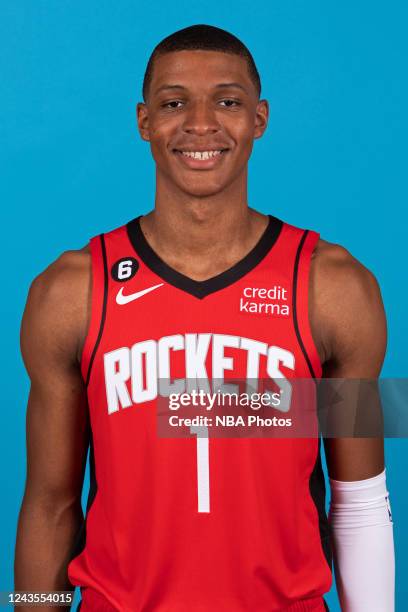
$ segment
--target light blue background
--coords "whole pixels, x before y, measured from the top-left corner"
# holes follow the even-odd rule
[[[1,240],[3,297],[0,303],[2,354],[1,465],[1,536],[0,589],[11,589],[15,530],[25,476],[25,406],[29,385],[19,353],[19,324],[30,281],[64,250],[82,247],[90,236],[119,225],[152,207],[154,196],[154,167],[147,144],[140,140],[135,125],[135,103],[141,99],[141,84],[146,62],[155,44],[168,34],[187,25],[204,22],[231,30],[247,44],[254,56],[271,109],[270,125],[264,139],[256,142],[250,165],[249,201],[252,206],[296,224],[318,230],[325,239],[342,244],[375,273],[381,285],[389,323],[389,346],[383,376],[407,376],[407,272],[406,268],[407,186],[407,4],[402,1],[283,1],[254,2],[209,0],[205,3],[158,1],[149,7],[147,3],[127,0],[50,1],[2,0],[0,12],[0,156],[2,220]],[[407,440],[387,442],[388,481],[394,517],[397,561],[397,611],[406,609],[408,598],[407,513]],[[333,612],[339,609],[334,591],[327,598]]]

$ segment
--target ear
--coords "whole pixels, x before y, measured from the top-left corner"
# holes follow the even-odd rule
[[[146,103],[138,103],[136,108],[137,112],[137,122],[140,135],[143,140],[148,141],[150,140],[149,135],[149,128],[148,111]]]
[[[269,106],[267,100],[260,100],[257,104],[256,112],[255,117],[255,123],[254,138],[256,139],[261,137],[265,131],[268,123],[269,111]]]

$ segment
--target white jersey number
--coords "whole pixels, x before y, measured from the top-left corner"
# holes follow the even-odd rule
[[[209,476],[209,446],[208,427],[202,426],[190,426],[190,432],[197,435],[197,483],[198,505],[198,513],[210,513],[210,499]]]

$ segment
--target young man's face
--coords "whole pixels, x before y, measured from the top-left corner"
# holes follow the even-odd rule
[[[149,141],[160,179],[172,183],[184,192],[199,197],[212,195],[222,191],[241,175],[246,181],[246,170],[254,139],[262,135],[266,127],[268,115],[267,101],[258,101],[256,89],[249,75],[246,60],[236,55],[210,51],[180,51],[159,56],[155,61],[152,79],[146,104],[138,104],[138,120],[139,130],[143,139]]]

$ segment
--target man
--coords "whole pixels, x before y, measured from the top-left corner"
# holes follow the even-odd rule
[[[81,586],[81,612],[99,610],[184,612],[205,611],[327,610],[323,595],[330,589],[332,544],[342,610],[353,611],[392,611],[394,566],[392,524],[388,510],[382,438],[332,438],[324,441],[333,496],[329,524],[324,509],[324,484],[317,438],[205,438],[192,428],[188,440],[156,435],[156,409],[162,383],[184,392],[186,380],[272,379],[279,385],[279,379],[377,378],[382,365],[386,342],[386,325],[379,288],[372,274],[342,248],[319,239],[315,232],[301,230],[247,206],[247,167],[254,140],[263,136],[268,120],[268,101],[260,99],[260,78],[249,50],[232,34],[211,26],[196,25],[174,33],[156,46],[147,66],[137,117],[140,136],[149,142],[156,165],[156,194],[154,210],[111,232],[95,237],[85,249],[65,253],[32,283],[22,325],[22,351],[31,382],[27,423],[28,476],[18,527],[15,568],[17,590],[65,590]],[[84,524],[80,500],[87,450],[90,443],[91,489]]]

